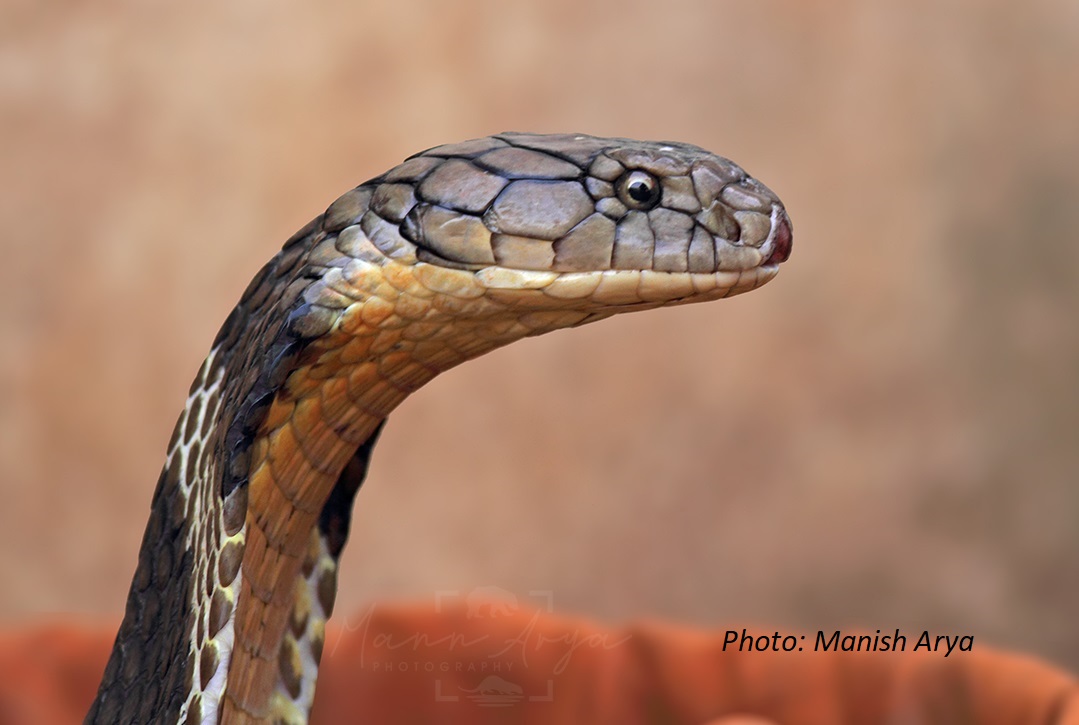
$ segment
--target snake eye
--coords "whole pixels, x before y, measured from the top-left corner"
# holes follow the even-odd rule
[[[618,185],[618,194],[620,198],[629,208],[639,210],[647,210],[653,208],[660,201],[661,191],[659,181],[652,175],[640,170],[631,170],[621,178]]]

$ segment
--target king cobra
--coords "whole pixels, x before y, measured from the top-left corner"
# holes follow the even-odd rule
[[[387,415],[409,395],[445,369],[522,338],[597,321],[617,313],[719,299],[755,289],[773,278],[792,250],[791,223],[778,197],[732,162],[689,144],[561,135],[507,133],[429,149],[341,196],[299,232],[259,271],[222,327],[193,384],[168,446],[118,635],[86,723],[303,723],[311,710],[327,620],[334,605],[338,562],[349,532],[352,502],[366,474],[371,453]]]

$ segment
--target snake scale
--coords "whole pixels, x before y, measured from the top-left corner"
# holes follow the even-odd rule
[[[325,625],[334,605],[338,561],[348,535],[353,498],[366,474],[373,446],[389,412],[438,373],[515,340],[603,319],[617,313],[721,298],[755,289],[772,278],[791,252],[791,223],[778,197],[732,162],[689,144],[561,135],[507,133],[429,149],[344,194],[297,234],[259,271],[220,330],[194,382],[169,444],[119,631],[87,723],[305,723],[313,700]]]

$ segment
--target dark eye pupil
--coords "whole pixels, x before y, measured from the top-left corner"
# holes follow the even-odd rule
[[[650,180],[644,179],[635,179],[630,182],[627,190],[630,197],[635,201],[642,203],[646,203],[652,200],[654,193],[654,188]]]

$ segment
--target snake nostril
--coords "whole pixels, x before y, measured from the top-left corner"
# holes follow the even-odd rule
[[[775,233],[773,251],[764,264],[779,264],[788,260],[792,250],[792,231],[789,219],[786,214],[781,212]]]

